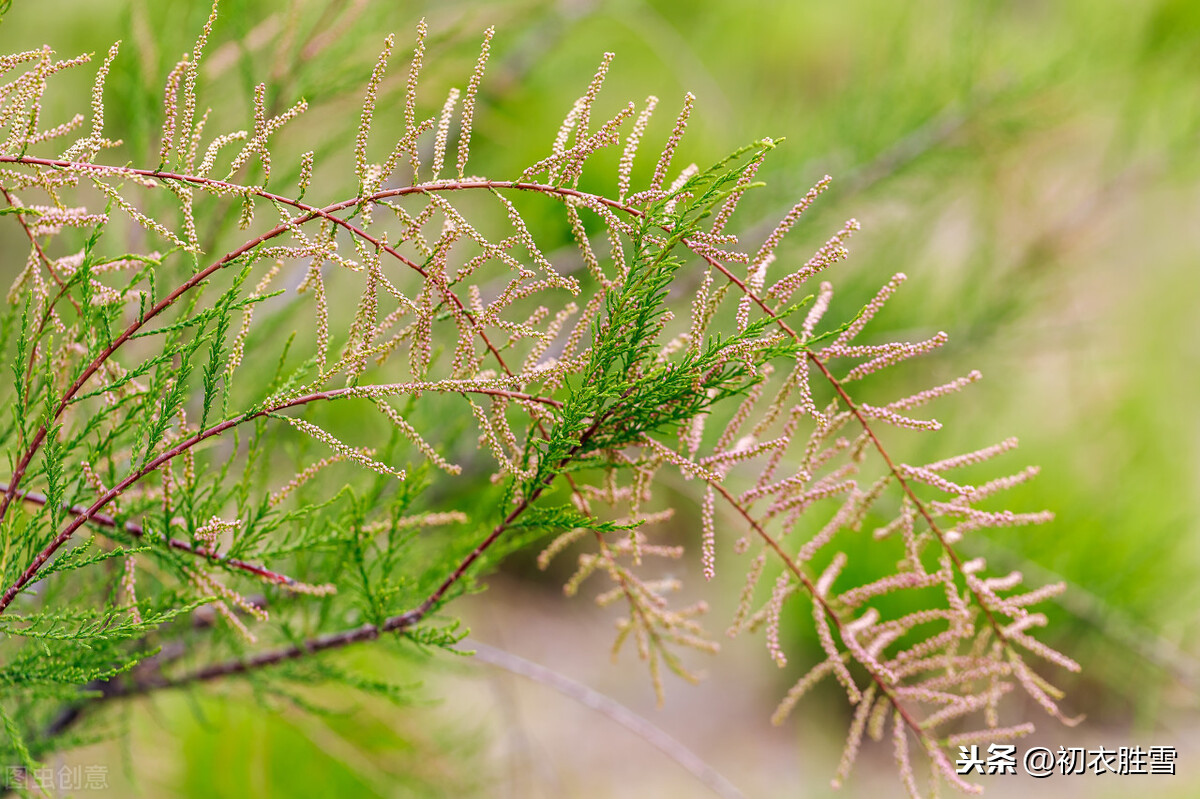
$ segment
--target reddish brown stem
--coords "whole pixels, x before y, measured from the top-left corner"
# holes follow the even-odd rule
[[[373,387],[366,386],[317,392],[286,400],[257,411],[246,413],[215,425],[168,449],[103,494],[88,508],[77,511],[77,515],[34,559],[23,573],[0,597],[0,614],[4,611],[23,588],[28,585],[53,554],[84,524],[136,482],[197,444],[245,422],[283,410],[317,401],[358,395]],[[478,389],[468,386],[449,385],[439,389],[457,393],[475,393],[511,395],[531,401],[558,402],[516,392],[505,392],[493,389]],[[5,496],[16,496],[19,492],[10,481]],[[422,390],[439,390],[437,385],[428,385]],[[464,565],[450,583],[455,582],[465,569]],[[465,564],[469,566],[482,550]],[[491,539],[483,549],[491,545]]]
[[[823,361],[815,354],[806,349],[805,354],[831,385],[840,398],[855,417],[905,494],[912,502],[960,573],[964,574],[961,560],[951,545],[946,541],[944,533],[936,523],[924,503],[917,497],[910,483],[896,466],[869,423],[840,381],[835,378]],[[706,255],[700,254],[709,264],[716,268],[737,286],[787,333],[798,342],[802,341],[796,332],[774,313],[760,297],[742,281],[726,269],[723,264]],[[1008,642],[1002,628],[981,596],[968,583],[968,588],[986,615],[993,630],[1000,640]]]
[[[819,604],[824,614],[832,621],[840,636],[842,636],[842,620],[824,597],[816,590],[816,586],[809,577],[782,548],[778,541],[765,530],[761,525],[737,500],[734,496],[718,483],[708,483],[739,513],[766,544],[779,557],[786,567],[807,590],[813,602]],[[926,736],[920,726],[890,689],[886,681],[872,669],[866,668],[867,672],[879,690],[889,701],[901,716],[905,723],[917,734],[919,739],[924,740]]]
[[[466,181],[425,186],[421,185],[379,192],[367,198],[355,198],[319,208],[260,189],[251,191],[257,196],[302,210],[301,215],[264,233],[229,253],[213,264],[197,273],[132,324],[89,364],[64,395],[54,413],[51,424],[58,419],[73,397],[109,357],[146,323],[174,304],[183,294],[201,283],[214,273],[266,241],[316,218],[325,219],[385,251],[425,277],[426,271],[392,247],[349,222],[336,216],[336,212],[368,202],[408,194],[447,190],[510,188],[584,197],[594,196],[576,190],[531,183],[492,181]],[[21,156],[0,156],[0,163],[12,163],[97,173],[129,174],[205,185],[228,190],[245,188],[229,182],[202,177],[140,169],[105,167],[68,161]],[[31,461],[45,439],[47,428],[43,425],[38,430],[13,471],[9,489],[0,499],[0,521],[3,517]],[[502,362],[499,352],[454,292],[446,291],[447,296],[475,328],[491,352]],[[625,208],[622,204],[596,197],[600,201],[616,207]]]
[[[423,269],[390,246],[347,221],[335,216],[336,212],[368,201],[434,190],[485,188],[513,188],[579,196],[589,196],[575,190],[530,183],[486,181],[469,181],[456,184],[442,184],[432,187],[416,186],[380,192],[369,198],[356,198],[320,208],[262,190],[254,190],[257,196],[300,209],[303,214],[258,236],[194,275],[132,324],[89,364],[62,397],[51,420],[57,420],[75,395],[109,357],[144,325],[171,306],[185,293],[201,283],[214,273],[266,241],[315,218],[327,219],[389,253],[422,275],[428,276]],[[132,174],[232,189],[236,184],[207,178],[147,170],[102,167],[98,170],[95,165],[25,156],[0,156],[0,161],[61,169]],[[0,612],[4,611],[16,595],[83,521],[78,517],[44,549],[0,599]],[[0,520],[4,516],[32,459],[49,433],[44,424],[38,430],[14,469],[7,489],[0,500]],[[447,291],[447,295],[475,327],[489,349],[503,365],[502,356],[454,293]],[[141,474],[128,477],[128,483],[140,478]],[[154,468],[166,461],[156,459]],[[230,426],[253,417],[246,417],[234,422]]]
[[[165,538],[164,543],[169,548],[218,562],[225,566],[242,571],[276,584],[287,586],[298,585],[298,581],[288,576],[268,569],[263,566],[238,559],[225,557],[215,550],[192,544],[176,538]],[[133,522],[119,523],[114,517],[96,512],[87,516],[87,521],[111,529],[119,529],[136,538],[143,538],[146,530],[140,525]],[[25,502],[45,506],[48,498],[36,492],[17,490],[17,498]],[[74,515],[87,515],[87,509],[79,505],[65,505],[61,508]]]
[[[314,637],[302,643],[259,654],[251,657],[212,665],[178,678],[156,682],[134,691],[207,681],[281,663],[314,653],[378,638],[381,633],[401,631],[419,623],[439,604],[446,594],[466,573],[470,568],[532,504],[551,484],[556,475],[554,471],[514,508],[459,564],[428,597],[415,608],[387,619],[380,625],[367,624],[351,630]],[[609,410],[599,416],[581,435],[579,441],[559,462],[560,467],[568,463],[595,434],[616,407],[615,403]]]
[[[336,212],[368,202],[412,194],[473,189],[515,189],[591,200],[638,217],[643,215],[640,210],[611,199],[570,188],[530,182],[480,180],[476,181],[449,181],[432,184],[421,184],[378,192],[366,198],[358,197],[318,209],[295,200],[258,189],[252,191],[257,196],[303,210],[303,216],[269,232],[269,238],[278,235],[288,228],[319,217],[326,219],[384,250],[421,274],[426,274],[422,268],[391,247],[349,222],[336,216]],[[907,481],[899,471],[867,421],[841,385],[814,353],[805,353],[825,376],[859,422],[906,494],[926,521],[961,574],[961,561]],[[762,299],[718,261],[707,254],[697,253],[738,287],[796,341],[801,341],[797,333],[773,312]],[[120,169],[115,171],[144,176],[243,191],[244,187],[226,181],[176,173],[134,169]],[[18,156],[0,156],[0,162],[22,163],[61,169],[90,170],[96,167],[67,161]],[[0,518],[2,518],[16,484],[46,434],[42,427],[16,470],[10,489],[0,501]],[[233,259],[227,256],[191,280],[157,306],[152,316],[173,302],[181,294]],[[1003,632],[988,607],[981,601],[981,605],[997,635],[1003,639]],[[445,292],[474,325],[476,321],[452,292]],[[476,327],[488,347],[503,365],[503,359],[480,328]],[[121,338],[97,360],[101,362],[125,339]],[[684,245],[695,251],[694,243],[684,239]],[[85,380],[94,372],[94,368],[80,379]],[[8,603],[0,600],[0,612]],[[78,382],[69,394],[78,390]]]
[[[6,188],[0,186],[0,192],[10,206],[18,211],[16,215],[21,226],[36,252],[39,258],[45,265],[48,271],[61,289],[66,290],[66,284],[54,268],[53,263],[48,257],[27,223],[21,206],[16,204],[12,195]],[[81,312],[81,308],[74,298],[67,295],[77,312]]]

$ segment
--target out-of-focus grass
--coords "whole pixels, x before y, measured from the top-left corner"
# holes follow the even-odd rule
[[[980,367],[985,382],[933,406],[946,431],[920,440],[898,439],[914,463],[1019,435],[1023,446],[1005,465],[1041,464],[1042,477],[1010,498],[1017,510],[1053,509],[1059,518],[1046,527],[1000,531],[962,547],[1040,579],[1047,571],[1076,585],[1045,635],[1085,665],[1084,676],[1068,681],[1068,708],[1096,719],[1152,725],[1195,707],[1200,670],[1193,670],[1200,532],[1197,528],[1200,370],[1200,275],[1197,269],[1200,153],[1200,6],[1191,2],[894,2],[868,0],[816,3],[615,0],[558,2],[374,4],[350,35],[339,73],[298,70],[288,91],[328,93],[362,84],[385,30],[396,30],[403,49],[419,14],[428,14],[437,41],[425,103],[433,108],[450,82],[464,85],[476,32],[494,22],[499,28],[473,145],[480,172],[508,175],[546,154],[553,131],[607,49],[618,53],[596,116],[653,92],[664,101],[647,141],[666,135],[684,90],[698,94],[698,107],[678,162],[710,162],[746,141],[766,135],[786,138],[741,214],[752,243],[817,179],[829,172],[836,182],[791,237],[777,268],[806,255],[851,215],[863,222],[848,262],[831,275],[840,292],[831,315],[850,312],[895,270],[911,277],[880,321],[880,331],[950,332],[952,345],[877,386],[882,395],[897,395]],[[105,49],[112,38],[125,37],[124,65],[113,72],[110,124],[129,127],[131,144],[153,145],[160,78],[139,91],[140,72],[160,77],[203,20],[204,4],[42,2],[16,5],[0,27],[0,44],[12,51],[51,41],[62,55]],[[305,758],[313,743],[249,710],[210,710],[241,746],[262,745],[259,769],[270,769],[272,746]],[[203,773],[203,760],[237,760],[196,727],[179,795],[235,795]],[[231,97],[270,74],[271,39],[226,51]],[[216,35],[220,43],[280,10],[233,2]],[[718,562],[721,591],[736,593],[739,560],[723,551]],[[352,128],[357,117],[353,97],[321,125]],[[612,186],[616,154],[598,160],[614,169],[586,173],[585,184]],[[869,548],[845,537],[838,542],[869,565]],[[248,787],[276,772],[260,771],[236,783]],[[90,77],[63,78],[84,93]],[[155,26],[137,30],[143,11]]]

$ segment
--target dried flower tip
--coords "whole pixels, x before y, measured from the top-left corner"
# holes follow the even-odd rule
[[[689,91],[685,96],[683,105],[671,134],[667,141],[656,165],[650,188],[651,192],[658,192],[662,187],[673,156],[684,134],[696,97]]]
[[[819,602],[814,602],[812,612],[819,640],[823,649],[833,666],[835,676],[847,692],[849,701],[853,704],[857,703],[861,700],[862,696],[842,658],[843,653],[839,651],[834,641],[826,614],[826,606]]]
[[[984,743],[989,743],[1014,740],[1033,733],[1036,729],[1033,723],[1025,723],[1008,727],[993,727],[969,732],[953,734],[947,738],[947,746],[953,748],[964,745]]]
[[[136,591],[136,558],[128,555],[125,559],[122,581],[122,590],[126,603],[130,610],[131,617],[135,623],[140,624],[142,620],[138,606]]]
[[[166,164],[168,160],[173,145],[177,119],[177,101],[179,84],[188,66],[188,57],[186,53],[169,74],[164,88],[163,109],[164,120],[161,134],[160,163]],[[179,153],[183,154],[183,148],[181,144]]]
[[[847,555],[843,552],[838,552],[833,559],[820,576],[816,584],[816,595],[823,597],[828,595],[829,590],[845,565],[847,561]]]
[[[241,526],[241,520],[225,520],[213,515],[207,523],[195,529],[194,536],[210,545],[214,544],[222,533],[233,531],[237,529]]]
[[[218,14],[219,0],[214,0],[210,9],[210,13],[202,30],[194,45],[184,76],[184,110],[180,125],[180,130],[186,132],[192,132],[197,105],[197,96],[196,91],[199,74],[199,66]],[[199,130],[204,120],[195,128],[195,136],[199,137]],[[196,145],[192,144],[193,154]]]
[[[469,148],[476,101],[480,84],[482,80],[490,52],[490,44],[495,32],[494,27],[489,27],[485,32],[478,60],[468,86],[463,103],[457,161],[457,176],[462,179],[469,154]]]
[[[935,420],[918,420],[895,413],[884,407],[877,407],[863,403],[859,405],[859,411],[864,417],[880,420],[902,428],[927,431],[936,431],[941,429],[941,423]]]
[[[753,261],[754,264],[762,263],[772,254],[782,239],[795,223],[803,212],[814,202],[816,198],[828,188],[832,181],[831,176],[826,175],[811,189],[805,195],[775,227],[761,246]]]
[[[638,116],[631,131],[628,136],[620,159],[618,171],[618,199],[623,203],[630,188],[633,163],[642,137],[658,102],[658,98],[652,95],[647,97],[645,107]]]
[[[903,273],[896,273],[879,291],[876,295],[862,310],[853,322],[841,333],[832,346],[836,348],[849,344],[878,312],[895,291],[908,277]]]
[[[852,219],[847,221],[841,230],[832,237],[801,267],[772,286],[767,295],[782,302],[787,300],[804,282],[835,263],[848,257],[849,253],[843,242],[861,227],[856,219]],[[769,260],[769,254],[765,260]]]
[[[871,682],[858,704],[850,726],[847,738],[837,772],[831,782],[833,788],[839,788],[848,775],[856,759],[860,746],[868,715],[872,707],[877,684]]]
[[[787,665],[787,659],[782,650],[779,637],[779,629],[783,602],[789,593],[790,581],[788,573],[784,571],[777,579],[767,609],[766,645],[769,652],[776,665],[782,668]]]
[[[959,391],[966,386],[981,379],[982,375],[978,370],[974,370],[967,375],[945,384],[915,394],[900,400],[889,403],[887,407],[892,410],[903,410],[919,406],[944,395]]]
[[[794,684],[771,717],[772,725],[780,726],[805,693],[834,670],[834,660],[827,659],[820,662],[806,673],[803,677]]]
[[[460,95],[459,88],[453,87],[449,92],[442,109],[437,129],[432,170],[432,179],[437,181],[444,163],[450,128],[454,109]]]
[[[759,554],[752,563],[748,571],[745,583],[740,596],[738,606],[733,619],[726,633],[731,638],[737,635],[743,628],[749,613],[755,589],[762,575],[766,561],[766,551]]]
[[[973,486],[961,486],[946,479],[929,469],[901,463],[896,466],[901,477],[914,480],[939,489],[952,494],[965,495],[975,490]]]
[[[288,578],[286,581],[275,583],[282,589],[295,594],[301,594],[318,597],[331,595],[337,592],[337,587],[333,584],[311,584],[305,583]]]
[[[703,572],[706,580],[711,580],[715,575],[715,494],[714,490],[710,484],[706,490],[702,511],[702,525],[703,529],[702,548],[702,554]]]
[[[406,473],[402,470],[395,470],[364,455],[361,450],[351,447],[317,426],[301,419],[283,416],[282,418],[291,424],[312,437],[330,446],[339,454],[346,458],[381,474],[393,476],[404,481]]]
[[[299,193],[299,197],[302,198],[309,188],[311,181],[314,163],[314,151],[307,151],[301,155],[300,175],[298,181]]]
[[[371,126],[379,87],[386,69],[387,63],[395,44],[395,36],[389,34],[385,40],[384,47],[376,61],[365,92],[355,144],[355,155],[356,173],[362,186],[366,186],[368,182],[366,154],[367,141]]]
[[[921,799],[917,788],[916,779],[912,766],[908,748],[907,731],[906,723],[898,708],[893,715],[893,732],[894,754],[902,781],[911,799]]]
[[[428,25],[423,17],[416,26],[417,36],[414,53],[406,83],[405,108],[404,113],[407,135],[415,137],[416,125],[416,93],[425,50],[425,44],[428,33]],[[417,166],[414,162],[414,171]]]
[[[939,472],[980,463],[1015,448],[1018,444],[1018,439],[1013,437],[991,446],[926,465],[924,468],[930,471]]]
[[[817,298],[807,315],[802,327],[803,336],[807,339],[814,335],[815,328],[828,309],[833,295],[833,288],[831,283],[822,281]]]
[[[944,345],[948,340],[948,336],[944,331],[938,333],[932,338],[922,342],[893,344],[886,353],[855,367],[842,379],[843,383],[859,379],[881,369],[899,362],[931,351]]]

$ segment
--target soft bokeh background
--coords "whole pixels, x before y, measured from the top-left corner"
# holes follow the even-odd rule
[[[324,109],[309,130],[344,151],[357,121],[357,97],[386,31],[396,31],[402,55],[418,18],[426,15],[433,31],[424,99],[433,110],[450,84],[464,85],[483,28],[498,26],[473,145],[473,171],[506,178],[546,153],[555,128],[606,50],[617,54],[598,114],[653,92],[664,101],[650,138],[664,136],[685,90],[699,102],[680,159],[708,163],[756,137],[787,138],[758,176],[768,183],[742,206],[744,240],[755,242],[824,173],[836,182],[791,236],[785,255],[805,256],[851,216],[863,223],[848,262],[837,266],[838,310],[848,312],[897,270],[911,277],[881,320],[892,332],[947,330],[952,344],[906,370],[912,389],[979,368],[986,380],[936,409],[946,431],[910,446],[909,460],[940,457],[1018,435],[1022,462],[1041,464],[1042,476],[1010,499],[1016,510],[1054,509],[1053,525],[996,532],[961,545],[999,569],[1021,568],[1034,584],[1064,578],[1072,587],[1054,610],[1046,638],[1084,664],[1082,676],[1062,678],[1068,712],[1089,715],[1071,731],[1042,720],[1036,742],[1051,746],[1173,745],[1180,749],[1179,777],[994,778],[987,795],[1195,796],[1200,789],[1200,662],[1196,657],[1200,384],[1200,6],[1189,0],[722,2],[711,0],[513,2],[299,3],[305,29],[339,36],[317,60],[277,52],[287,3],[230,0],[218,25],[206,72],[209,104],[227,103],[225,128],[248,123],[247,91],[260,79],[275,83],[283,107],[302,94]],[[460,658],[425,660],[358,650],[344,657],[394,678],[416,681],[416,706],[396,707],[345,695],[314,696],[330,713],[313,716],[282,703],[266,714],[242,686],[131,703],[112,713],[112,727],[130,731],[128,748],[100,743],[65,755],[66,764],[107,764],[110,795],[191,796],[705,796],[703,786],[631,733],[546,687]],[[786,673],[769,664],[758,638],[728,642],[699,687],[670,683],[666,708],[656,711],[645,671],[629,657],[610,663],[611,620],[582,598],[563,599],[558,583],[518,560],[485,592],[458,605],[477,638],[597,688],[646,716],[754,797],[828,795],[847,717],[835,685],[811,697],[782,729],[769,726],[769,712],[805,663],[802,631],[787,645],[797,654]],[[208,15],[204,2],[17,0],[0,25],[0,48],[7,53],[49,43],[64,57],[125,41],[110,83],[109,124],[129,140],[129,159],[156,145],[162,78]],[[842,795],[899,795],[888,747],[870,747]],[[722,630],[740,587],[740,565],[726,548],[713,588],[714,629]],[[44,118],[67,118],[93,72],[64,75]]]

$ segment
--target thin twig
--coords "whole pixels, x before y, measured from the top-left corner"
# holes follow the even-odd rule
[[[619,724],[661,751],[694,776],[715,794],[726,799],[746,799],[741,791],[702,758],[664,730],[609,696],[549,668],[473,639],[467,639],[459,648],[464,654],[471,653],[474,658],[551,688]]]
[[[131,486],[169,461],[208,439],[221,434],[239,425],[283,410],[317,401],[360,395],[373,388],[389,389],[409,384],[397,384],[378,387],[362,386],[313,393],[281,401],[255,411],[251,411],[221,422],[195,434],[165,451],[125,478],[95,500],[91,506],[78,510],[75,518],[37,554],[25,571],[8,587],[0,598],[0,614],[6,609],[21,590],[33,580],[37,573],[62,545],[84,524]],[[469,565],[491,545],[507,523],[527,507],[525,503],[512,512],[505,524],[498,527],[460,567],[452,577],[428,602],[427,611],[463,573]],[[449,381],[440,389],[458,393],[472,393],[476,388]],[[4,496],[15,496],[20,493],[10,481]],[[545,484],[534,491],[526,501],[531,501],[545,489]],[[425,390],[439,390],[438,384],[419,384]],[[598,418],[588,433],[593,435],[600,422]],[[522,393],[521,398],[532,400],[539,399]],[[496,393],[495,390],[484,388],[481,393]],[[570,452],[575,453],[585,439]],[[271,572],[274,577],[291,580]]]
[[[859,407],[849,395],[840,381],[835,378],[826,365],[815,353],[805,349],[805,355],[818,369],[830,384],[860,425],[906,495],[926,522],[959,573],[964,574],[961,559],[951,545],[946,541],[944,533],[934,520],[929,510],[916,494],[904,473],[899,470]],[[703,253],[697,253],[732,282],[783,330],[796,341],[802,343],[800,336],[767,306],[766,302],[717,260]],[[992,612],[974,588],[968,582],[968,588],[986,615],[990,624],[998,638],[1008,644],[1007,638]],[[685,246],[692,246],[685,240]]]
[[[166,538],[163,542],[169,548],[211,560],[225,566],[247,572],[270,582],[286,586],[298,585],[298,581],[286,575],[272,571],[260,565],[234,558],[225,557],[215,550],[200,546],[175,538]],[[114,517],[98,512],[88,514],[87,509],[80,505],[68,505],[64,503],[62,508],[73,515],[86,515],[86,521],[111,529],[120,529],[124,532],[137,538],[143,538],[146,533],[144,527],[133,522],[119,523]],[[38,505],[45,506],[47,499],[44,495],[32,491],[18,490],[15,495],[23,501]],[[0,483],[0,490],[7,490],[7,485]]]

